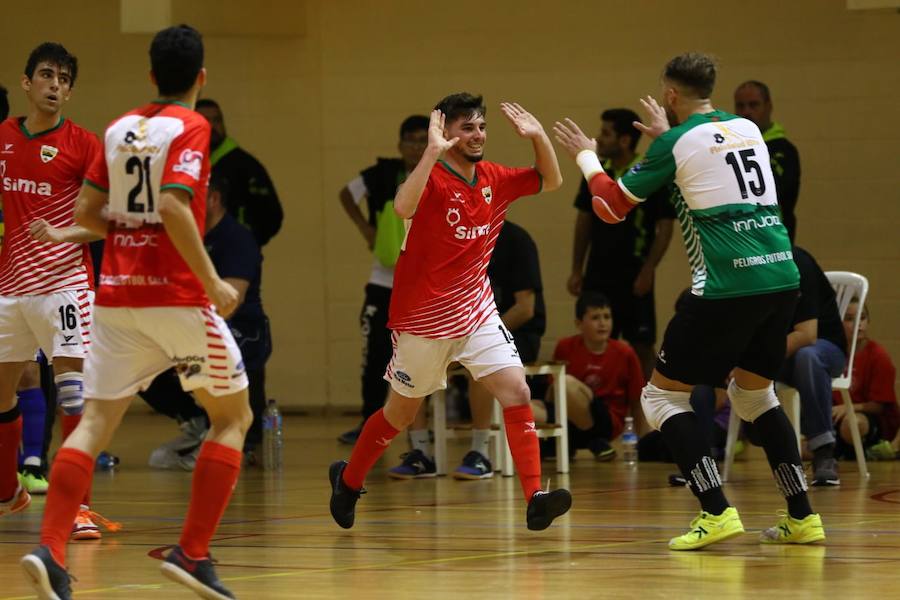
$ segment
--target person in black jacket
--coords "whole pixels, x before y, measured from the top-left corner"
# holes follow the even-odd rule
[[[283,210],[274,186],[266,170],[258,160],[239,146],[235,140],[227,135],[222,111],[217,102],[211,99],[200,99],[196,105],[197,112],[204,116],[211,125],[210,152],[210,160],[213,173],[227,180],[231,191],[226,206],[229,214],[252,231],[257,243],[261,248],[280,231],[283,219]]]
[[[795,241],[796,225],[795,208],[798,200],[800,181],[800,162],[797,148],[787,139],[783,126],[771,120],[772,108],[771,94],[767,85],[759,81],[751,80],[741,84],[734,92],[735,113],[754,122],[760,129],[769,152],[771,165],[776,187],[778,201],[782,214],[782,220],[788,231],[791,242]]]
[[[374,257],[371,273],[365,289],[365,297],[360,317],[360,327],[364,339],[361,383],[363,404],[362,409],[362,422],[383,407],[389,387],[383,377],[393,352],[390,331],[387,327],[394,269],[405,234],[405,226],[402,219],[393,211],[393,200],[397,188],[418,163],[427,145],[429,118],[422,115],[412,115],[404,120],[400,127],[398,148],[401,158],[378,158],[376,164],[367,168],[340,190],[339,197],[345,211],[360,233]],[[341,434],[338,438],[342,443],[351,444],[355,442],[363,423],[357,427]],[[366,216],[360,208],[365,200]]]

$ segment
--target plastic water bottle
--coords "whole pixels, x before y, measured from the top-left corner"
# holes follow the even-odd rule
[[[282,421],[282,416],[274,399],[269,399],[263,418],[263,468],[266,470],[280,470],[282,466],[283,434]]]
[[[633,418],[629,416],[625,418],[625,426],[621,437],[623,450],[623,457],[625,464],[629,467],[634,467],[637,465],[638,455],[637,448],[638,438],[634,426]]]

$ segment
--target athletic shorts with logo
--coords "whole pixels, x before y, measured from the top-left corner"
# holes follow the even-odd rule
[[[682,295],[676,304],[676,313],[667,327],[662,345],[657,357],[656,370],[666,377],[691,385],[721,386],[732,369],[738,367],[760,376],[774,380],[779,375],[786,351],[786,338],[790,329],[799,292],[795,290],[729,298],[707,299],[688,293]]]
[[[390,384],[393,390],[403,396],[415,398],[423,397],[447,387],[446,375],[448,366],[455,361],[461,363],[471,374],[477,380],[508,367],[524,368],[512,336],[496,312],[469,337],[449,339],[435,339],[420,337],[401,332],[392,332],[392,342],[394,347],[393,356],[388,366],[384,377]]]
[[[176,367],[183,390],[188,391],[203,388],[215,397],[235,393],[249,386],[240,351],[225,321],[211,307],[148,307],[140,308],[96,306],[94,312],[91,350],[85,363],[85,397],[97,399],[116,399],[128,397],[146,389],[158,374],[172,367]]]
[[[63,291],[46,294],[14,296],[0,296],[0,362],[15,362],[34,361],[39,349],[51,360],[60,357],[84,359],[90,343],[91,317],[94,292],[88,289]]]

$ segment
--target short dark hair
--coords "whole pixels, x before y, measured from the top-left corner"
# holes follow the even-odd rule
[[[406,134],[429,129],[430,121],[429,117],[422,115],[413,115],[406,118],[401,125],[400,130],[400,138],[403,139]]]
[[[446,96],[434,107],[445,115],[445,123],[448,124],[460,118],[470,119],[480,116],[486,116],[486,108],[484,104],[482,96],[475,96],[466,92],[462,92]]]
[[[221,169],[215,171],[211,171],[208,186],[209,194],[216,190],[220,195],[222,204],[226,206],[226,201],[229,196],[230,186],[228,179],[221,173]]]
[[[631,139],[630,147],[633,152],[637,146],[641,136],[641,132],[632,124],[636,121],[640,122],[638,115],[630,109],[618,108],[605,110],[601,115],[601,120],[612,123],[615,132],[617,136],[629,135]]]
[[[701,53],[692,52],[676,56],[667,63],[663,74],[664,78],[674,82],[693,91],[701,99],[707,99],[711,96],[715,83],[717,71],[716,61],[711,57]]]
[[[197,101],[195,105],[195,109],[206,108],[215,108],[221,112],[221,109],[219,105],[215,100],[208,98],[202,98]]]
[[[38,64],[44,62],[56,65],[60,70],[64,68],[67,69],[70,77],[70,88],[74,86],[78,71],[78,64],[77,57],[68,52],[66,48],[59,43],[51,42],[44,42],[35,48],[30,54],[27,60],[24,72],[28,79],[32,79]]]
[[[576,318],[581,321],[589,309],[612,307],[607,296],[599,292],[592,292],[588,291],[581,294],[577,299],[575,308]]]
[[[156,79],[159,95],[164,96],[175,96],[186,93],[194,84],[200,71],[203,67],[204,49],[201,34],[192,27],[183,24],[161,30],[154,36],[149,51],[152,71]]]
[[[0,122],[6,119],[9,113],[9,106],[6,88],[0,85]]]
[[[739,85],[736,90],[749,86],[754,87],[758,89],[762,95],[765,102],[771,102],[771,96],[769,88],[766,84],[757,80],[748,80]]]

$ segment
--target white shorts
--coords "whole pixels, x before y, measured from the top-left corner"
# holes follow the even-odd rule
[[[211,308],[189,307],[156,307],[136,308],[95,306],[91,349],[84,367],[85,397],[96,399],[118,399],[128,397],[146,389],[158,374],[174,366],[178,371],[182,388],[186,391],[203,388],[213,395],[218,396],[235,393],[247,387],[248,381],[240,352],[225,321]]]
[[[20,296],[0,296],[0,362],[34,361],[39,348],[49,360],[59,357],[74,358],[85,358],[90,340],[91,316],[94,292],[88,289],[57,292],[48,294]]]
[[[453,362],[459,361],[472,375],[475,381],[508,367],[524,368],[512,336],[503,324],[498,314],[494,314],[469,337],[450,339],[433,339],[420,337],[401,332],[392,332],[393,354],[384,377],[391,385],[392,389],[400,395],[412,398],[424,397],[436,391],[446,388],[446,374],[448,366]]]

